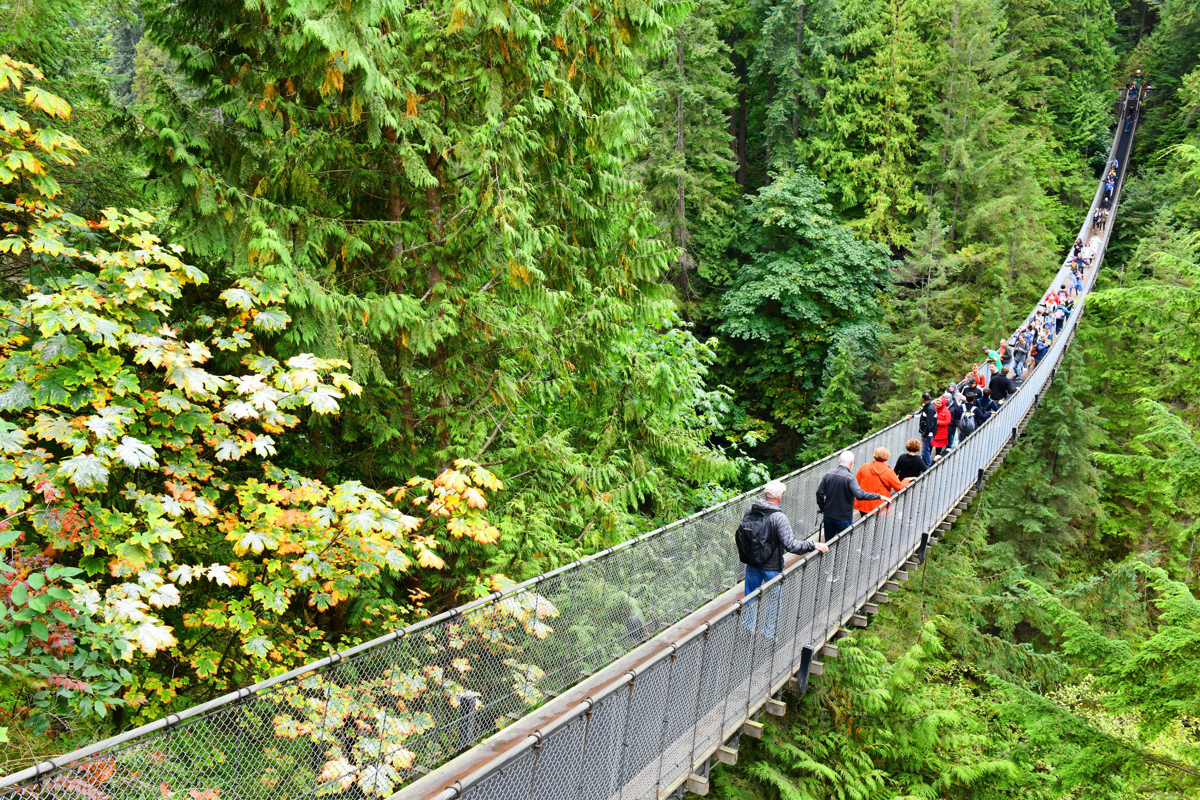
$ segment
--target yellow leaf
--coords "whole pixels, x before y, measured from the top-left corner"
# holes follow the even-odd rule
[[[70,119],[71,107],[67,102],[55,95],[35,86],[29,88],[25,94],[25,103],[29,106],[38,110],[52,117],[58,117],[64,119]]]

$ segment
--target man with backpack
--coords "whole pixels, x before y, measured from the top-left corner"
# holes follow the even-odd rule
[[[841,532],[852,525],[855,500],[883,500],[890,503],[892,498],[883,498],[880,494],[864,491],[859,485],[853,473],[854,453],[848,450],[840,454],[838,466],[823,476],[816,491],[817,510],[824,515],[824,532],[823,541],[827,544],[833,542]]]
[[[780,574],[783,569],[783,555],[785,551],[800,554],[816,550],[823,553],[828,552],[828,546],[822,543],[795,540],[788,516],[778,507],[787,486],[782,481],[772,480],[763,487],[763,499],[756,499],[744,516],[735,534],[735,541],[741,562],[745,565],[745,594],[748,595]],[[774,620],[772,614],[772,619],[764,621],[761,632],[767,636],[774,636]],[[744,611],[743,624],[754,630],[753,608],[747,616]]]
[[[957,426],[960,443],[968,438],[977,428],[977,422],[976,415],[978,412],[977,399],[978,395],[973,395],[968,397],[963,405]]]

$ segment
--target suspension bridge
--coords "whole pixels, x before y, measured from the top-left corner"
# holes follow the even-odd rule
[[[863,625],[923,561],[1017,441],[1048,388],[1073,337],[1111,235],[1137,122],[1139,99],[1123,95],[1109,162],[1119,165],[1109,224],[1093,232],[1091,221],[1104,196],[1099,185],[1078,237],[1096,249],[1081,296],[1048,354],[998,412],[884,507],[858,521],[823,553],[788,557],[782,575],[745,597],[733,536],[751,492],[513,587],[268,680],[0,779],[0,797],[104,800],[245,800],[378,797],[399,800],[652,800],[706,792],[713,762],[735,763],[740,736],[762,736],[761,713],[784,714],[786,693],[801,694],[837,650],[838,635]],[[782,505],[797,531],[817,531],[816,485],[837,460],[835,455],[788,474]],[[864,463],[879,446],[898,454],[917,433],[917,418],[905,418],[850,446]],[[1054,290],[1069,280],[1069,256],[1049,286]]]

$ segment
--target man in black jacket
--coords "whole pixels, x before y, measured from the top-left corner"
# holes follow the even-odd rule
[[[922,396],[923,405],[919,413],[920,414],[918,430],[922,443],[922,458],[927,468],[932,465],[932,447],[931,443],[937,431],[936,408],[932,401],[930,393],[924,392]]]
[[[989,385],[992,400],[998,402],[1002,402],[1015,392],[1016,388],[1011,378],[1012,372],[1012,367],[1006,367],[1002,373],[993,376]]]
[[[850,451],[844,451],[839,457],[839,465],[824,476],[820,482],[816,491],[816,500],[818,509],[824,516],[824,534],[823,539],[826,544],[832,543],[842,531],[849,527],[852,523],[855,500],[876,500],[883,499],[885,503],[891,502],[891,498],[883,498],[880,494],[863,491],[853,474],[854,454]]]
[[[800,554],[814,551],[828,552],[827,544],[796,540],[787,516],[778,506],[787,486],[783,482],[775,480],[767,483],[763,490],[763,498],[755,501],[743,518],[736,535],[739,554],[745,566],[745,595],[749,594],[782,573],[784,551]],[[774,636],[776,609],[769,620],[764,620],[761,632],[767,636]],[[754,631],[753,608],[743,609],[743,624]]]

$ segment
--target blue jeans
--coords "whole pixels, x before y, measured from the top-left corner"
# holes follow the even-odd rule
[[[925,437],[921,437],[922,445],[921,455],[926,467],[932,467],[932,436]]]
[[[763,621],[762,627],[759,631],[763,636],[774,637],[776,632],[776,625],[781,599],[778,587],[774,587],[763,595],[767,602],[767,616]],[[747,564],[745,570],[745,595],[748,595],[781,574],[780,571],[764,570]],[[758,598],[750,601],[743,607],[742,616],[742,626],[751,631],[755,631],[755,611]]]
[[[832,519],[827,516],[824,519],[824,540],[827,545],[835,541],[842,532],[851,526],[852,520],[838,520]]]

